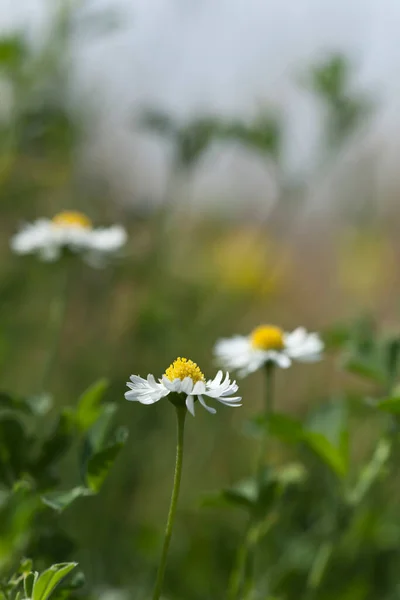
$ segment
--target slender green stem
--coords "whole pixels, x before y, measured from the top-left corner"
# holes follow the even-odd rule
[[[243,580],[245,577],[244,588],[247,592],[253,588],[255,560],[255,550],[254,533],[257,529],[257,524],[258,518],[254,510],[250,515],[245,535],[237,554],[235,565],[232,571],[228,588],[228,596],[229,600],[236,600],[241,592],[243,585]],[[273,381],[274,363],[267,363],[265,367],[265,375],[264,414],[266,422],[273,410]],[[264,473],[265,459],[268,437],[265,432],[260,441],[258,451],[258,455],[256,463],[256,476],[258,491],[260,491],[262,486]]]
[[[56,295],[51,303],[49,317],[50,337],[50,341],[40,381],[40,391],[45,392],[48,385],[52,370],[57,356],[62,329],[64,323],[67,305],[69,273],[69,265],[64,265],[64,271],[62,274],[62,280]]]
[[[160,562],[153,594],[152,599],[159,600],[161,594],[168,554],[172,533],[176,512],[179,494],[182,470],[184,441],[184,427],[187,410],[185,406],[176,406],[177,422],[177,440],[176,457],[174,479],[170,505],[167,521],[163,546]]]
[[[248,524],[246,533],[244,539],[237,552],[235,564],[231,574],[228,586],[228,598],[231,600],[235,600],[238,596],[242,584],[243,574],[245,570],[249,552],[250,535],[249,534],[251,530],[251,518]]]
[[[264,405],[264,414],[266,425],[269,417],[273,411],[273,386],[274,380],[273,376],[274,372],[274,363],[270,362],[265,365],[265,382]],[[265,432],[261,438],[259,446],[257,464],[256,470],[258,486],[260,490],[262,483],[265,462],[265,457],[267,448],[268,436]]]

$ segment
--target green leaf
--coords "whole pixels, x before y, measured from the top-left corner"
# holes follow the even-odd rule
[[[28,461],[29,447],[29,442],[22,422],[16,417],[7,415],[0,419],[0,479],[4,481],[7,485],[11,485],[15,480],[19,478]]]
[[[380,477],[391,454],[392,447],[390,441],[384,438],[379,441],[372,457],[368,463],[362,470],[360,474],[356,485],[350,494],[349,500],[351,504],[355,505],[359,504],[366,495],[373,485]]]
[[[1,529],[0,558],[0,568],[4,573],[4,569],[8,569],[15,560],[18,555],[19,557],[26,547],[27,537],[27,532],[32,531],[32,523],[40,508],[37,495],[31,491],[24,481],[14,486],[13,490],[9,492],[2,490],[0,496],[0,525]]]
[[[201,495],[200,504],[203,507],[219,508],[230,507],[236,507],[250,509],[254,507],[257,501],[257,486],[255,480],[250,479],[240,482],[234,486],[214,492]]]
[[[106,440],[111,422],[117,409],[116,404],[103,404],[101,414],[94,424],[89,430],[83,441],[80,457],[80,470],[82,478],[85,479],[86,475],[88,462],[94,454],[102,450],[106,444]]]
[[[41,574],[35,583],[32,596],[32,600],[47,600],[55,588],[77,565],[77,563],[59,563],[52,566]]]
[[[27,401],[21,398],[17,397],[5,392],[0,392],[0,409],[5,411],[10,410],[10,411],[19,410],[28,413],[32,413],[31,407]]]
[[[67,491],[60,491],[50,492],[42,497],[42,501],[48,506],[56,511],[61,512],[67,508],[78,498],[93,495],[93,491],[83,486],[79,486]]]
[[[26,44],[20,36],[14,35],[7,36],[3,36],[0,40],[0,68],[14,69],[21,66],[23,60],[26,58],[27,52]]]
[[[387,340],[384,345],[384,351],[387,374],[388,381],[393,382],[397,379],[399,363],[400,353],[400,340],[398,337],[394,337]]]
[[[173,120],[166,114],[162,112],[155,110],[149,110],[142,116],[141,123],[144,127],[149,129],[160,135],[172,138],[176,135],[177,131],[177,127]]]
[[[247,508],[250,508],[256,504],[258,495],[256,482],[252,479],[248,479],[243,481],[232,487],[222,490],[222,494],[225,500],[230,504]]]
[[[246,430],[252,434],[263,435],[268,434],[277,437],[285,442],[292,443],[299,442],[302,436],[303,427],[301,422],[288,415],[280,413],[274,413],[266,417],[263,415],[259,415],[249,420],[246,426]]]
[[[87,464],[86,477],[86,484],[93,492],[97,493],[102,486],[109,472],[119,453],[124,446],[128,437],[128,431],[124,428],[120,428],[117,433],[116,437],[116,441],[105,448],[92,455]]]
[[[194,164],[208,148],[210,143],[218,135],[218,123],[206,118],[200,118],[187,125],[180,128],[176,139],[177,143],[178,156],[180,163],[188,167]]]
[[[19,575],[20,574],[29,574],[29,572],[31,572],[33,567],[33,563],[31,559],[27,558],[23,558],[20,563],[18,570]]]
[[[347,432],[348,426],[348,412],[346,400],[341,397],[336,396],[319,405],[309,413],[306,423],[306,427],[307,431],[314,431],[322,434],[334,445],[339,447],[343,441],[343,432]]]
[[[27,399],[22,401],[26,407],[30,410],[31,413],[37,416],[43,416],[49,412],[53,405],[53,401],[51,395],[45,393],[41,393],[33,396],[28,397]]]
[[[347,475],[348,469],[347,459],[338,448],[331,444],[327,438],[323,434],[315,432],[304,432],[303,440],[308,447],[327,465],[341,478],[345,477]]]
[[[330,401],[324,403],[311,413],[308,419],[304,432],[304,441],[312,451],[316,453],[322,461],[330,467],[339,477],[343,477],[347,474],[349,466],[349,447],[348,424],[348,413],[347,404],[344,399],[335,397]]]
[[[348,423],[348,410],[346,400],[340,397],[334,397],[333,399],[320,405],[317,409],[312,412],[307,421],[306,427],[306,431],[322,435],[327,440],[328,444],[320,441],[317,436],[311,444],[312,449],[319,454],[321,458],[331,466],[337,473],[341,472],[343,477],[344,471],[348,472],[349,462],[349,446]]]
[[[55,427],[48,438],[43,444],[39,458],[35,466],[38,471],[41,471],[59,459],[70,447],[73,437],[72,435],[74,430],[74,416],[70,408],[65,408],[59,417]]]
[[[282,490],[283,490],[290,486],[294,485],[298,485],[304,482],[307,476],[307,472],[305,468],[302,464],[295,462],[297,463],[291,463],[274,468],[273,472],[273,476],[276,481],[280,484]]]
[[[35,571],[36,572],[31,572],[25,575],[24,580],[24,587],[25,597],[27,598],[31,598],[33,593],[33,589],[38,577],[39,573]]]
[[[113,419],[117,409],[117,405],[109,403],[102,405],[102,410],[100,415],[94,424],[88,432],[87,437],[87,442],[90,448],[90,453],[100,450],[104,446],[108,433],[112,419]]]
[[[385,383],[385,374],[382,368],[377,363],[360,357],[351,356],[344,358],[342,365],[344,369],[351,373],[362,377],[376,384],[381,385]]]
[[[345,347],[350,340],[351,332],[350,328],[348,324],[341,323],[335,325],[328,329],[323,332],[323,339],[326,349],[340,349]]]
[[[380,410],[394,414],[400,414],[400,396],[396,396],[390,397],[385,398],[377,402],[374,406]]]
[[[79,400],[76,412],[76,418],[78,427],[85,432],[93,425],[102,413],[102,409],[101,402],[109,383],[107,379],[101,379],[89,387],[82,395]]]
[[[326,571],[327,566],[334,549],[334,544],[330,541],[325,541],[320,547],[316,553],[312,566],[310,570],[307,582],[307,588],[311,590],[317,590],[319,587]]]
[[[287,415],[278,413],[274,413],[268,418],[267,425],[267,430],[270,434],[279,438],[284,441],[291,443],[300,441],[302,439],[303,431],[303,426],[301,422]]]
[[[344,477],[348,470],[348,451],[347,426],[342,426],[335,431],[336,444],[331,442],[327,437],[328,433],[327,428],[321,424],[327,424],[327,420],[321,420],[318,426],[316,417],[311,427],[317,428],[318,427],[326,431],[316,431],[307,429],[300,421],[286,415],[275,413],[266,418],[262,416],[252,421],[253,425],[257,425],[272,435],[287,443],[303,443],[311,450],[340,477]],[[332,436],[333,430],[330,433]]]

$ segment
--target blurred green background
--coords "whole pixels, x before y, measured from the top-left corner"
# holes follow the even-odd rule
[[[88,114],[68,101],[66,48],[69,42],[69,14],[61,12],[41,49],[33,49],[22,35],[7,35],[0,39],[0,84],[11,91],[12,100],[1,121],[0,150],[1,239],[0,258],[0,365],[3,391],[30,398],[42,392],[42,375],[52,335],[50,320],[51,304],[61,291],[64,266],[12,255],[8,242],[20,224],[70,208],[85,212],[96,225],[120,223],[130,232],[125,257],[105,269],[94,270],[76,258],[70,278],[67,307],[55,362],[45,390],[54,398],[54,407],[41,418],[35,436],[47,436],[57,413],[65,406],[75,406],[81,391],[103,376],[110,381],[105,400],[118,406],[114,424],[127,426],[130,436],[98,496],[79,499],[54,520],[73,543],[58,560],[77,560],[86,576],[86,590],[117,590],[137,599],[148,597],[158,560],[173,471],[175,428],[173,412],[165,401],[149,408],[124,401],[125,384],[131,373],[161,375],[178,355],[194,359],[209,377],[215,372],[211,351],[218,337],[247,333],[259,323],[275,323],[289,331],[299,325],[322,332],[327,344],[327,356],[320,365],[296,366],[277,376],[276,410],[303,419],[335,400],[346,403],[353,473],[368,458],[381,431],[382,418],[356,399],[384,392],[365,371],[366,383],[344,371],[340,355],[359,335],[375,340],[377,334],[398,336],[399,247],[396,220],[379,216],[372,208],[354,211],[339,224],[304,218],[304,197],[308,186],[279,179],[279,200],[266,219],[236,219],[234,214],[196,212],[174,204],[174,194],[213,141],[224,139],[243,144],[280,170],[281,132],[279,120],[267,114],[250,123],[201,117],[182,125],[160,110],[143,113],[143,127],[169,140],[173,150],[170,184],[161,207],[144,212],[133,202],[117,203],[107,185],[82,173],[78,159]],[[315,593],[306,585],[331,517],[341,511],[340,493],[327,472],[306,460],[308,479],[283,499],[278,524],[261,549],[273,585],[268,598],[310,598],[392,599],[400,597],[398,578],[400,532],[398,526],[398,488],[396,474],[375,490],[369,504],[351,521],[339,514],[335,552],[320,589]],[[166,598],[202,600],[224,597],[235,554],[245,527],[247,514],[236,507],[203,506],[202,495],[233,485],[252,471],[257,441],[245,433],[245,421],[261,410],[263,384],[260,372],[239,383],[244,407],[236,412],[221,406],[215,418],[199,409],[195,419],[188,418],[184,472],[178,519],[166,577]],[[309,66],[309,89],[324,102],[327,109],[326,156],[336,156],[372,108],[370,101],[350,95],[351,68],[344,56],[335,55]],[[78,485],[79,469],[73,450],[57,464],[60,490]],[[299,458],[294,447],[275,440],[269,449],[268,463],[279,468]]]

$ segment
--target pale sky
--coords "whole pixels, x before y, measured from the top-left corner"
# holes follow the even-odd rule
[[[139,171],[150,166],[161,178],[163,171],[163,152],[152,143],[132,135],[132,115],[144,104],[164,106],[181,118],[206,112],[236,116],[250,116],[267,103],[278,107],[284,114],[286,125],[286,142],[285,165],[290,173],[310,168],[317,153],[321,122],[321,112],[315,100],[299,83],[305,69],[327,51],[343,51],[356,62],[354,88],[379,97],[381,111],[377,121],[396,145],[400,126],[400,45],[397,40],[400,27],[400,2],[396,0],[117,0],[86,2],[86,14],[100,5],[124,14],[121,29],[97,40],[93,35],[79,38],[74,51],[74,84],[79,92],[83,92],[100,114],[97,133],[99,160],[102,150],[111,162],[119,155],[119,163],[113,166],[121,176],[134,177],[136,185],[140,177],[134,167],[129,169],[131,159]],[[55,4],[55,0],[0,0],[1,21],[6,28],[21,24],[37,36],[46,20],[46,8]],[[231,164],[238,157],[223,154],[218,167],[229,174]],[[263,169],[252,163],[252,177],[263,186]]]

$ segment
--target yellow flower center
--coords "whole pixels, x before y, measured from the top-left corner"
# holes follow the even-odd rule
[[[201,381],[205,381],[204,375],[197,364],[194,362],[185,358],[178,357],[165,371],[165,376],[171,381],[178,379],[182,380],[187,377],[190,377],[194,383]]]
[[[252,343],[253,348],[264,350],[274,350],[279,351],[283,349],[284,347],[283,331],[279,327],[267,325],[263,325],[254,329],[250,335],[251,345]]]
[[[62,227],[68,226],[75,227],[79,227],[85,229],[92,229],[92,223],[88,217],[84,214],[77,211],[65,211],[60,213],[59,213],[53,217],[52,221],[54,225]]]

